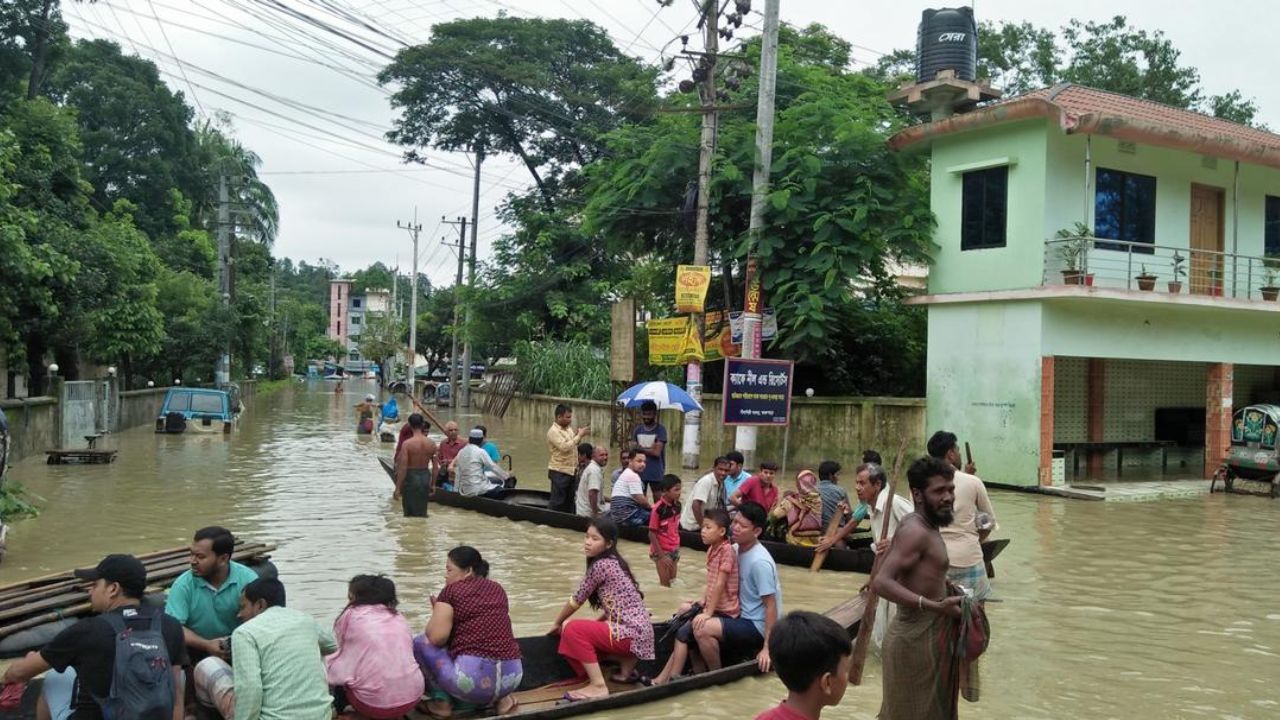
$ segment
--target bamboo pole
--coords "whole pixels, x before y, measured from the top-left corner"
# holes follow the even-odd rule
[[[823,539],[831,538],[840,528],[843,517],[843,513],[838,510],[831,518],[826,529]],[[810,568],[810,572],[819,572],[824,564],[829,554],[830,549],[816,552]]]
[[[58,609],[59,604],[74,602],[83,596],[83,590],[74,586],[78,584],[83,585],[84,581],[71,580],[71,588],[76,592],[67,592],[52,598],[45,598],[25,606],[12,608],[0,613],[0,619],[14,618],[15,622],[0,627],[0,638],[49,622],[53,622],[60,619],[88,614],[92,609],[86,601]],[[178,556],[171,558],[156,558],[152,553],[153,563],[148,569],[148,592],[157,592],[166,588],[185,571],[188,564]],[[245,544],[231,556],[236,560],[267,557],[269,552],[276,549],[275,545],[255,543]],[[23,617],[34,613],[40,613],[31,617]]]
[[[425,408],[412,394],[408,394],[408,396],[413,405],[441,430],[444,433],[444,424],[430,411]]]
[[[854,685],[860,685],[873,626],[875,622],[878,603],[878,596],[872,586],[888,550],[876,553],[867,585],[863,591],[866,602],[854,647],[849,674],[849,682]],[[898,448],[893,469],[888,479],[885,515],[881,526],[880,541],[888,539],[888,532],[891,522],[897,477],[899,477],[907,443],[905,434]]]

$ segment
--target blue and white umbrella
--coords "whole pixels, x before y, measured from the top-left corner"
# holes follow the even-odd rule
[[[659,381],[649,381],[632,386],[618,396],[617,403],[628,408],[637,408],[645,401],[652,401],[661,409],[677,409],[683,412],[703,409],[701,405],[692,399],[684,390],[670,383]]]

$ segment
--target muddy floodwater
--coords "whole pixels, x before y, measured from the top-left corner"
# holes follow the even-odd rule
[[[141,553],[185,544],[196,527],[222,523],[244,538],[278,544],[274,557],[292,604],[330,623],[345,603],[346,582],[354,573],[382,572],[396,579],[403,610],[415,627],[426,623],[427,595],[441,588],[445,551],[461,543],[479,547],[510,596],[516,633],[543,633],[574,588],[583,566],[578,534],[433,506],[429,520],[404,518],[376,458],[390,447],[355,435],[352,406],[371,387],[349,382],[344,396],[319,381],[258,397],[233,436],[157,436],[144,427],[113,435],[108,446],[120,449],[118,462],[105,466],[49,466],[32,457],[14,466],[10,474],[42,499],[42,516],[13,526],[0,581],[7,583],[75,566],[91,565],[107,552]],[[1280,707],[1280,502],[1254,497],[1212,495],[1202,499],[1132,503],[1089,502],[994,491],[1001,536],[1013,541],[997,563],[991,647],[983,661],[983,700],[960,707],[964,718],[1276,718]],[[610,718],[750,718],[786,694],[776,677],[764,677],[685,695],[673,700],[607,713]],[[780,568],[787,609],[826,609],[856,592],[865,576],[784,567]],[[651,610],[659,616],[702,591],[704,555],[685,551],[676,588],[660,588],[643,546],[629,543],[621,549],[636,569]],[[518,426],[483,417],[503,453],[511,453],[521,485],[546,487],[545,426]],[[827,711],[825,718],[874,718],[880,702],[880,667],[873,655],[861,687],[850,688],[841,706]],[[862,448],[831,448],[831,455],[851,468]],[[459,417],[465,427],[483,420],[477,415]]]

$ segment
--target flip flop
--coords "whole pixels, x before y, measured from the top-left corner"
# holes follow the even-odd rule
[[[638,672],[634,672],[625,677],[616,674],[611,675],[609,679],[616,683],[625,684],[639,684],[647,686],[650,685],[650,679]]]

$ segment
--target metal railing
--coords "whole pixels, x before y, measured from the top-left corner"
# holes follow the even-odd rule
[[[1091,237],[1067,237],[1048,240],[1045,245],[1043,285],[1081,285],[1103,288],[1274,301],[1280,291],[1280,258],[1252,256],[1216,251],[1109,240]]]

